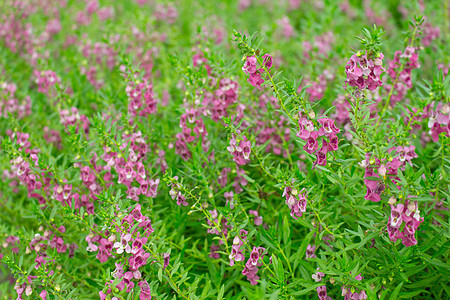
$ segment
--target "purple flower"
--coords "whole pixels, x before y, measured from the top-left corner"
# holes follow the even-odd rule
[[[309,137],[308,137],[306,141],[306,145],[304,146],[304,150],[310,154],[313,154],[318,148],[318,140],[317,142],[318,132],[316,131],[312,132],[311,132]]]
[[[170,253],[163,253],[163,259],[164,261],[163,265],[163,269],[164,269],[169,265],[170,257]]]
[[[134,254],[128,259],[130,270],[136,270],[147,263],[147,260],[150,255],[150,253],[145,253],[143,249],[140,250],[140,251]]]
[[[312,275],[312,277],[316,282],[320,282],[325,275],[325,273],[321,272],[317,271],[319,272],[316,272],[316,273]],[[319,270],[319,268],[316,269]]]
[[[315,255],[316,247],[315,245],[311,246],[312,245],[308,244],[306,252],[306,258],[316,258],[317,256]]]
[[[147,281],[140,281],[138,284],[138,285],[141,289],[140,295],[139,298],[141,300],[151,300],[151,294],[150,287]]]
[[[259,278],[256,274],[257,274],[258,270],[258,266],[262,266],[262,262],[259,261],[264,257],[265,250],[266,252],[265,248],[261,247],[253,247],[253,249],[242,273],[249,280],[252,285],[256,285]]]
[[[320,300],[327,300],[328,298],[327,293],[327,289],[325,285],[317,287],[317,293]]]

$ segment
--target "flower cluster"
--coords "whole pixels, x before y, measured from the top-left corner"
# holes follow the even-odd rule
[[[400,146],[394,147],[387,151],[394,156],[389,159],[379,159],[373,156],[369,153],[366,154],[366,158],[359,164],[365,168],[365,176],[364,182],[367,188],[367,192],[364,199],[375,202],[379,202],[381,199],[381,195],[385,188],[385,185],[381,179],[388,175],[394,183],[401,181],[398,175],[398,169],[403,167],[407,161],[411,165],[411,160],[417,157],[415,150],[415,146],[411,146],[405,147]],[[369,179],[372,177],[380,178],[380,180]]]
[[[207,93],[203,102],[204,105],[208,106],[210,111],[212,120],[217,122],[224,116],[228,116],[228,109],[230,105],[237,102],[238,90],[238,86],[237,82],[232,80],[228,78],[223,78],[218,81],[217,89],[212,93]],[[213,84],[216,79],[215,79],[210,83]]]
[[[106,164],[104,166],[97,164],[95,160],[91,161],[91,166],[87,166],[81,167],[82,171],[81,176],[86,186],[90,189],[99,185],[96,183],[96,174],[106,171],[103,181],[110,182],[104,184],[111,185],[112,175],[111,170],[114,169],[118,176],[117,182],[126,186],[127,190],[128,198],[138,202],[140,195],[154,198],[157,194],[157,190],[159,183],[159,178],[153,179],[149,178],[143,163],[149,150],[144,138],[142,137],[142,133],[140,132],[129,134],[123,134],[124,141],[120,146],[121,153],[114,152],[110,147],[103,147],[104,153],[101,157]],[[128,148],[128,158],[123,158],[123,151]]]
[[[42,93],[49,94],[51,88],[55,86],[57,83],[61,83],[61,81],[54,71],[48,70],[46,71],[35,71],[33,76],[37,77],[35,81],[38,86],[38,92]]]
[[[325,70],[323,74],[321,74],[318,76],[316,81],[312,81],[308,78],[304,79],[305,84],[310,86],[306,88],[306,92],[308,93],[310,97],[309,97],[311,101],[319,100],[323,98],[329,81],[331,81],[334,79],[334,75],[329,72],[330,71]],[[303,83],[302,85],[300,85],[297,92],[301,93]]]
[[[159,183],[159,177],[155,180],[147,177],[144,165],[139,161],[137,161],[137,156],[135,155],[133,150],[130,150],[130,158],[127,162],[122,158],[116,159],[116,170],[119,175],[118,183],[126,185],[128,189],[128,194],[127,198],[129,198],[135,201],[139,201],[139,195],[143,195],[147,197],[155,198],[157,194],[157,190]],[[133,181],[135,181],[141,186],[137,187],[132,185]]]
[[[239,235],[234,238],[232,247],[231,252],[229,256],[230,262],[230,266],[233,266],[235,262],[237,262],[244,261],[245,257],[243,253],[244,247],[244,243],[246,242],[248,233],[246,230],[242,229],[241,231],[240,229]]]
[[[387,228],[389,235],[390,240],[394,242],[401,238],[403,244],[407,247],[412,246],[417,244],[417,241],[415,237],[415,233],[419,226],[424,220],[424,218],[420,216],[420,212],[418,208],[418,202],[407,199],[404,204],[400,203],[396,205],[394,205],[396,201],[393,199],[389,202],[391,202],[391,214],[388,221]],[[401,227],[404,222],[403,230],[401,232]]]
[[[342,296],[346,297],[343,299],[346,300],[354,300],[352,299],[359,300],[363,300],[368,298],[366,293],[364,290],[360,290],[353,288],[355,287],[350,287],[346,285],[341,286]],[[359,275],[358,275],[354,278],[359,281],[362,281],[363,278],[360,273]]]
[[[117,258],[124,257],[128,264],[116,262],[116,269],[113,273],[113,277],[119,282],[116,286],[120,291],[126,289],[127,293],[131,292],[136,283],[132,280],[142,280],[137,284],[141,287],[141,299],[151,299],[142,297],[150,297],[148,285],[142,278],[141,271],[142,267],[146,265],[151,254],[145,246],[149,237],[154,231],[152,227],[150,219],[146,216],[142,215],[140,204],[137,204],[130,212],[121,219],[120,224],[113,223],[115,234],[106,231],[100,234],[97,233],[86,236],[86,240],[88,244],[87,251],[98,252],[97,257],[102,263],[106,262],[108,258],[113,256]],[[101,298],[105,299],[107,295],[112,292],[110,285],[113,282],[112,279],[105,289],[99,292]],[[127,271],[124,270],[125,266],[127,266]]]
[[[341,295],[349,300],[375,298],[391,293],[422,298],[442,298],[446,291],[446,276],[437,276],[446,266],[449,173],[447,169],[450,139],[449,68],[443,26],[449,25],[434,12],[438,4],[419,0],[413,5],[399,4],[395,20],[389,21],[390,4],[379,1],[336,1],[268,0],[210,1],[124,0],[107,1],[7,0],[0,11],[0,295],[9,299],[99,299],[103,300],[169,298],[192,299],[235,295],[250,298],[302,297],[328,300]],[[358,47],[351,40],[352,31],[365,25],[364,17],[389,31],[383,38],[380,26],[363,30],[365,38]],[[416,14],[412,23],[407,21],[418,8],[428,21]],[[349,45],[361,50],[345,57]],[[414,285],[414,291],[405,284],[405,275]],[[261,27],[263,34],[250,32]],[[407,46],[395,49],[402,40]],[[397,264],[389,266],[384,258]],[[385,63],[384,56],[394,59]]]
[[[226,223],[228,223],[228,220],[224,217],[222,216],[219,223],[219,215],[216,209],[209,211],[211,217],[207,219],[207,223],[209,227],[207,230],[207,233],[217,235],[221,237],[219,241],[219,245],[221,245],[224,243],[222,239],[227,238],[228,234],[228,229],[232,227]]]
[[[151,83],[144,79],[142,82],[134,82],[132,81],[127,85],[126,90],[127,96],[129,97],[128,112],[130,115],[134,117],[138,115],[143,117],[147,117],[151,114],[155,114],[157,110],[157,101],[153,92],[153,87]]]
[[[303,57],[303,61],[306,63],[310,61],[312,56],[322,60],[327,57],[328,57],[329,53],[332,49],[332,45],[335,39],[333,34],[334,33],[330,31],[316,36],[315,35],[313,44],[307,40],[302,43],[303,53],[302,51]]]
[[[299,118],[298,122],[299,130],[296,135],[302,139],[307,142],[303,149],[310,154],[316,154],[316,160],[314,164],[315,165],[325,166],[327,162],[327,153],[330,151],[336,151],[338,148],[339,140],[336,134],[341,131],[335,125],[333,120],[329,118],[324,118],[318,119],[318,124],[321,126],[317,130],[313,123],[308,117],[304,116],[299,111]],[[319,137],[323,137],[322,140],[322,145],[319,151],[317,151],[319,146],[318,139]],[[324,138],[326,137],[328,141]]]
[[[160,4],[157,4],[154,12],[154,16],[156,20],[160,21],[164,21],[169,24],[173,24],[176,20],[178,17],[178,12],[176,8],[173,4],[164,5]]]
[[[381,52],[378,57],[368,57],[367,53],[363,55],[362,53],[356,53],[358,54],[353,54],[347,63],[345,68],[347,77],[346,82],[349,86],[356,87],[361,90],[368,89],[373,92],[377,87],[382,86],[382,82],[379,76],[386,70],[382,67],[382,63],[384,56]]]
[[[317,268],[317,272],[316,273],[312,275],[312,278],[317,282],[321,282],[323,277],[325,276],[325,273],[319,271],[319,268]]]
[[[169,191],[170,197],[171,195],[172,200],[177,200],[177,205],[182,206],[187,206],[188,204],[184,195],[183,194],[183,187],[181,183],[179,182],[178,181],[178,176],[174,176],[173,179],[174,180],[170,183],[171,187],[171,190]]]
[[[431,135],[433,142],[439,142],[439,135],[444,132],[446,137],[450,136],[450,106],[448,103],[444,104],[439,102],[435,111],[431,110],[427,115],[429,115],[428,126],[429,130],[429,134]]]
[[[289,18],[286,16],[284,16],[276,22],[281,29],[283,36],[288,39],[294,36],[294,29],[290,22]]]
[[[49,258],[50,255],[46,252],[50,249],[56,249],[56,253],[65,253],[69,249],[69,258],[72,258],[74,256],[75,250],[78,247],[77,244],[66,244],[61,236],[57,236],[57,232],[53,232],[50,230],[45,230],[42,236],[38,232],[30,242],[26,250],[27,253],[31,253],[31,251],[34,251],[36,255],[35,261],[36,265],[35,268],[38,269],[42,267],[47,265],[51,260]],[[64,226],[59,226],[61,227],[56,230],[63,234],[66,230]]]
[[[349,100],[344,96],[343,95],[339,95],[333,102],[333,106],[335,106],[335,112],[332,116],[336,121],[336,122],[340,124],[344,124],[350,121],[349,114],[349,110],[351,107]]]
[[[12,169],[19,180],[26,187],[28,192],[28,196],[31,198],[36,198],[41,205],[43,205],[46,203],[46,199],[40,194],[43,184],[39,179],[38,175],[32,171],[30,167],[30,163],[23,158],[19,157],[12,161],[13,165]],[[44,177],[44,187],[48,187],[50,180],[46,177]],[[34,167],[37,167],[37,157],[34,153],[32,157],[36,157]]]
[[[235,177],[233,185],[235,193],[239,194],[240,193],[243,191],[243,187],[247,185],[248,183],[247,179],[244,177],[245,173],[245,170],[238,167],[236,169],[236,177]]]
[[[295,219],[302,216],[303,213],[306,212],[307,198],[307,196],[306,191],[302,191],[299,193],[296,189],[292,189],[292,187],[288,186],[286,186],[283,193],[282,197],[286,197],[286,202],[285,202],[288,206],[290,210],[290,215]]]
[[[265,149],[267,153],[271,152],[277,155],[286,155],[286,150],[283,149],[283,141],[289,142],[290,138],[290,130],[288,124],[288,120],[284,116],[280,116],[280,119],[277,123],[273,122],[267,124],[263,121],[258,121],[255,131],[259,133],[256,139],[256,144],[259,145],[267,144]]]
[[[16,84],[3,82],[4,83],[0,83],[0,117],[8,117],[8,113],[15,115],[20,119],[31,114],[31,99],[28,95],[22,101],[18,99],[15,94],[17,90]]]
[[[19,237],[11,235],[12,236],[9,236],[5,239],[3,244],[2,245],[3,248],[11,248],[11,252],[16,254],[19,252],[19,248],[18,248],[20,241]],[[3,257],[1,253],[0,254],[0,259]]]
[[[427,47],[431,45],[432,41],[440,37],[440,29],[438,26],[434,27],[429,23],[427,23],[424,28],[423,33],[423,37],[421,41],[424,46]]]
[[[389,67],[387,71],[393,82],[393,85],[385,85],[384,88],[388,91],[393,90],[391,98],[392,103],[396,103],[403,100],[408,90],[412,88],[411,71],[420,67],[418,59],[418,53],[416,49],[412,47],[407,47],[404,52],[398,51],[396,52],[393,60],[389,63]]]
[[[210,144],[206,137],[208,134],[202,118],[200,110],[192,108],[190,109],[186,109],[185,113],[181,115],[179,125],[181,129],[182,127],[182,132],[176,134],[176,138],[177,138],[175,146],[176,154],[180,155],[184,160],[190,159],[192,155],[190,151],[187,146],[188,144],[192,144],[196,141],[201,140],[202,146],[204,151],[208,152]]]
[[[14,286],[14,290],[16,291],[18,298],[17,296],[17,300],[23,300],[23,294],[27,295],[25,296],[30,296],[33,292],[32,278],[33,279],[37,277],[35,276],[27,276],[26,282],[25,282],[21,284],[17,283]],[[46,292],[43,298],[41,295],[41,298],[45,300],[44,298],[46,294]]]
[[[58,130],[52,129],[51,129],[47,126],[46,125],[43,129],[44,134],[43,136],[46,142],[54,145],[54,147],[60,150],[62,149],[62,140],[61,135]]]
[[[263,217],[259,215],[258,211],[253,210],[249,210],[249,214],[254,216],[254,225],[258,226],[262,225],[263,219]]]
[[[101,68],[103,64],[111,71],[116,64],[116,52],[112,47],[105,43],[100,43],[98,42],[93,44],[89,39],[83,46],[82,44],[81,50],[84,57],[89,61],[89,66],[81,66],[81,73],[86,75],[88,80],[96,89],[100,89],[104,84],[104,80],[98,79],[98,72]]]
[[[317,248],[317,246],[313,245],[311,247],[311,244],[308,244],[306,251],[306,258],[315,258],[318,256],[315,253],[315,252]]]
[[[59,112],[60,116],[60,120],[61,124],[65,126],[66,130],[69,126],[76,126],[76,131],[77,133],[80,126],[81,126],[83,130],[86,134],[88,134],[90,125],[90,123],[86,115],[81,115],[76,107],[71,107],[70,110],[66,109],[64,109]]]
[[[249,77],[247,81],[253,86],[261,90],[262,88],[261,84],[265,82],[262,78],[262,74],[264,74],[264,68],[258,68],[258,61],[256,56],[248,56],[244,65],[242,69]],[[273,60],[271,56],[267,54],[266,53],[263,57],[263,63],[266,69],[269,70],[272,68],[273,64]]]
[[[257,276],[258,268],[260,266],[263,264],[262,261],[266,252],[266,249],[262,247],[253,247],[253,249],[251,253],[250,252],[250,256],[245,265],[245,267],[242,273],[250,281],[251,285],[256,285],[259,278],[259,276]]]
[[[251,147],[251,142],[247,139],[245,135],[242,136],[242,140],[238,137],[236,137],[233,133],[231,141],[230,142],[230,146],[227,147],[227,149],[233,156],[233,160],[239,165],[244,165],[249,163],[250,161]]]

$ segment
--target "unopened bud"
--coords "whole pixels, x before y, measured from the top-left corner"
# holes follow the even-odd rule
[[[378,169],[378,173],[379,175],[384,177],[386,175],[386,171],[387,171],[385,166],[384,165],[383,163]]]
[[[396,199],[394,196],[391,196],[388,202],[389,204],[394,205],[395,205],[397,200]]]

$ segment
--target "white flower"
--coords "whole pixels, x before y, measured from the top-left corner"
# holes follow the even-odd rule
[[[29,296],[32,294],[32,289],[31,285],[29,285],[26,287],[25,293],[28,297]]]

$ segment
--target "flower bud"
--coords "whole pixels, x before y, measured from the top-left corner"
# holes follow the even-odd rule
[[[396,199],[394,196],[391,196],[388,202],[389,204],[394,205],[395,205],[397,200]]]
[[[387,171],[385,166],[384,165],[383,163],[378,169],[378,173],[379,175],[384,177],[386,175],[386,171]]]

